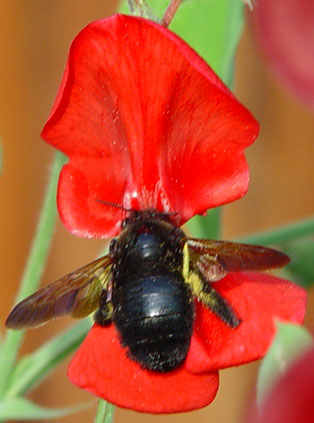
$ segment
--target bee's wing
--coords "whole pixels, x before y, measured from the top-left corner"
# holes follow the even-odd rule
[[[220,280],[230,271],[261,271],[269,269],[282,267],[289,262],[289,257],[278,251],[266,247],[222,241],[194,239],[188,239],[187,241],[192,268],[198,269],[209,282],[214,282]]]
[[[55,318],[69,314],[75,317],[85,317],[98,307],[98,300],[102,289],[109,277],[111,259],[108,255],[98,259],[67,275],[36,292],[19,303],[15,307],[11,312],[6,321],[6,327],[13,329],[20,329],[40,326]]]

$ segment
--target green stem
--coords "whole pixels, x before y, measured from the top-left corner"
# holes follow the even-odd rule
[[[95,418],[94,423],[111,423],[113,418],[115,406],[110,403],[103,400],[99,400],[98,405],[98,406]]]
[[[296,223],[290,224],[271,230],[243,237],[237,239],[238,242],[259,244],[260,245],[281,245],[294,240],[301,237],[309,235],[314,234],[314,218],[310,218]]]
[[[34,291],[38,287],[49,249],[51,240],[53,234],[56,216],[56,209],[55,205],[56,189],[58,179],[61,167],[65,162],[65,157],[60,153],[56,153],[56,155],[51,172],[51,176],[44,201],[40,218],[31,250],[22,279],[19,291],[17,297],[18,302]],[[1,375],[0,382],[0,398],[4,396],[9,383],[18,351],[23,338],[24,331],[7,331],[1,351],[0,362]]]

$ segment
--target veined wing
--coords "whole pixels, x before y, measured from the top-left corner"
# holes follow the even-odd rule
[[[266,247],[247,244],[243,244],[223,241],[194,239],[187,239],[190,257],[190,262],[193,268],[197,268],[209,282],[214,282],[220,280],[230,271],[261,271],[281,267],[287,264],[290,260],[288,256],[278,251]]]
[[[13,329],[21,329],[40,326],[55,318],[69,314],[75,317],[85,317],[97,308],[100,295],[110,277],[110,266],[112,262],[110,256],[106,255],[65,276],[60,279],[41,289],[17,304],[11,312],[6,321],[6,327]]]

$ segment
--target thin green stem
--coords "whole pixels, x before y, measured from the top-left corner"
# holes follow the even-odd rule
[[[41,213],[39,222],[31,250],[22,279],[17,297],[17,301],[19,301],[34,291],[38,287],[44,267],[52,238],[56,217],[56,208],[55,204],[56,190],[57,183],[61,167],[65,162],[65,158],[61,153],[57,153],[52,167],[50,180],[48,186]],[[0,365],[1,372],[0,385],[0,398],[4,396],[11,376],[18,351],[23,338],[23,331],[8,331],[6,334],[2,349],[1,348]]]
[[[113,419],[114,412],[115,406],[110,403],[103,400],[99,400],[96,415],[94,421],[94,423],[111,423]]]
[[[238,242],[249,243],[253,243],[261,245],[281,245],[286,243],[308,235],[314,234],[314,218],[310,218],[305,220],[295,223],[290,224],[277,228],[263,232],[246,236],[241,238],[237,239]]]
[[[17,297],[17,301],[21,300],[26,296],[33,292],[38,286],[44,269],[54,230],[57,213],[56,206],[56,188],[61,168],[67,160],[63,154],[57,152],[51,170],[51,174],[44,200],[41,213],[40,218],[31,250],[22,279],[20,288]]]

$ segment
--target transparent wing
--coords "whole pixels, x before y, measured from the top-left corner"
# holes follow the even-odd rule
[[[187,242],[189,250],[190,260],[190,264],[193,269],[198,269],[203,275],[207,281],[212,282],[220,280],[230,271],[261,271],[274,268],[279,268],[287,264],[290,260],[288,256],[278,251],[266,247],[222,241],[194,239],[188,239]]]
[[[13,329],[21,329],[40,326],[55,318],[69,314],[75,317],[85,317],[97,308],[100,294],[106,283],[109,278],[110,272],[111,258],[107,255],[96,260],[69,274],[54,282],[38,291],[17,304],[11,312],[6,321],[6,327]]]

